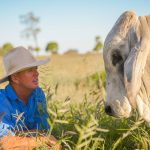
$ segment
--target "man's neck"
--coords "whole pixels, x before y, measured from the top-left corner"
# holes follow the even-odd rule
[[[18,97],[26,104],[28,103],[28,101],[29,97],[32,92],[32,91],[25,88],[23,88],[19,86],[12,84],[11,84],[15,91]]]

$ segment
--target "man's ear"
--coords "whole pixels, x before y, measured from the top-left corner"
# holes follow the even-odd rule
[[[132,106],[135,107],[136,103],[136,97],[140,89],[141,85],[141,79],[144,72],[144,70],[146,63],[147,57],[150,52],[150,25],[149,27],[150,21],[150,17],[144,16],[143,17],[139,17],[139,18],[136,25],[135,30],[136,31],[132,32],[131,33],[136,35],[137,39],[137,41],[132,49],[131,49],[129,54],[124,64],[124,80],[125,86],[129,100]],[[132,42],[132,39],[130,39],[130,42]]]
[[[18,76],[17,72],[16,74],[14,74],[10,76],[11,80],[11,82],[18,84],[19,83],[18,78],[17,74]]]

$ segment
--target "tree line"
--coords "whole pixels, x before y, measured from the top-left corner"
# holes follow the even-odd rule
[[[45,48],[46,53],[47,52],[51,52],[53,54],[57,54],[58,52],[58,43],[56,42],[49,42]],[[8,42],[6,43],[4,43],[0,48],[0,56],[2,56],[8,53],[11,49],[15,47],[12,43]],[[37,52],[37,55],[41,49],[39,48],[41,47],[37,47],[35,48],[31,46],[27,47],[29,48],[29,50]]]

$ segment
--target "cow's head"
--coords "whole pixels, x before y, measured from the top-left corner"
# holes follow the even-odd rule
[[[144,17],[137,17],[135,13],[131,11],[129,11],[122,14],[117,21],[105,39],[103,55],[104,59],[105,68],[107,76],[106,81],[106,92],[105,111],[110,115],[117,117],[129,117],[133,108],[139,108],[139,102],[142,98],[139,93],[141,86],[141,80],[144,70],[147,59],[150,49],[150,16]]]

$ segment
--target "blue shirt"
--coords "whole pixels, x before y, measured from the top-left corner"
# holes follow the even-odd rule
[[[30,95],[28,103],[26,104],[19,98],[11,85],[9,85],[11,84],[7,85],[5,89],[0,89],[0,114],[3,114],[3,117],[0,117],[0,137],[2,137],[9,134],[14,135],[14,131],[19,130],[17,131],[26,130],[30,130],[35,129],[40,130],[49,129],[50,127],[47,121],[48,115],[46,105],[46,99],[44,93],[41,88],[37,87]]]

